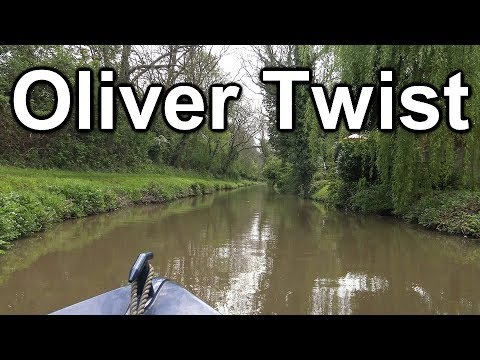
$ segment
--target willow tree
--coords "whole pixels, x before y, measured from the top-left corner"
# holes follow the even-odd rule
[[[376,83],[378,69],[386,67],[394,69],[396,76],[395,89],[398,93],[403,86],[416,82],[428,83],[436,87],[440,92],[448,77],[453,71],[462,70],[465,75],[465,82],[472,86],[472,95],[465,103],[465,114],[472,120],[472,130],[464,134],[453,133],[446,124],[445,102],[442,98],[438,100],[441,118],[440,125],[433,131],[421,134],[408,131],[394,124],[394,131],[390,133],[374,133],[379,124],[378,112],[372,112],[366,127],[377,140],[377,157],[376,164],[379,175],[379,181],[390,188],[395,212],[403,213],[416,198],[437,189],[466,187],[475,188],[479,187],[480,153],[479,149],[480,131],[477,126],[480,113],[480,98],[477,94],[480,86],[480,80],[477,73],[480,63],[480,46],[383,46],[333,46],[333,53],[336,60],[335,65],[340,73],[342,82],[358,85],[364,83]],[[400,108],[397,101],[395,122],[404,109]]]

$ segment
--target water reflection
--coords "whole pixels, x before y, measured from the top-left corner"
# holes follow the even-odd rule
[[[156,254],[153,263],[157,273],[175,280],[225,314],[365,314],[392,313],[480,313],[480,248],[477,243],[460,238],[424,230],[389,218],[360,216],[328,210],[320,205],[291,196],[273,194],[264,187],[253,188],[188,199],[165,206],[135,208],[66,223],[32,238],[17,242],[14,249],[0,258],[0,313],[46,313],[125,284],[130,265],[139,252],[151,249]]]
[[[359,274],[347,273],[346,275],[335,280],[322,278],[315,280],[312,296],[312,308],[311,313],[316,314],[339,314],[344,315],[353,313],[352,299],[360,292],[366,292],[373,293],[385,290],[388,286],[387,280],[377,276],[370,277],[366,274]]]

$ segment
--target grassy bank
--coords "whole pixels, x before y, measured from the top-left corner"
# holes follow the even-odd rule
[[[166,202],[185,197],[211,193],[217,190],[233,189],[255,183],[245,180],[225,180],[203,177],[195,173],[162,168],[157,174],[153,171],[138,173],[99,173],[49,170],[24,169],[0,166],[0,252],[7,248],[12,241],[26,235],[46,229],[52,224],[71,218],[76,218],[111,211],[130,205]]]
[[[400,218],[410,222],[416,223],[428,228],[453,234],[458,234],[480,238],[480,191],[458,190],[449,190],[435,192],[420,198],[410,206],[408,210],[401,214],[393,214],[391,201],[388,193],[388,189],[377,186],[373,186],[355,191],[347,191],[333,181],[324,181],[319,188],[311,197],[315,201],[324,202],[330,205],[366,214],[396,215]]]

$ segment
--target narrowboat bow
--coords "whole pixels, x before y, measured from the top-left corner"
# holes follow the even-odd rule
[[[154,257],[152,252],[139,254],[130,271],[129,280],[130,285],[118,288],[67,307],[54,312],[50,315],[221,315],[217,311],[175,282],[165,278],[154,277],[153,266],[148,262]]]

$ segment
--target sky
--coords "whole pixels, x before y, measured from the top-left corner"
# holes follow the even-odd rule
[[[252,81],[244,67],[244,61],[241,59],[247,59],[254,60],[250,51],[250,45],[232,45],[228,47],[226,54],[224,54],[220,61],[220,65],[229,76],[229,78],[232,82],[236,82],[242,85],[242,97],[250,99],[256,104],[261,105],[262,95],[261,97],[259,87]],[[214,52],[220,53],[223,47],[221,46],[214,46]]]

